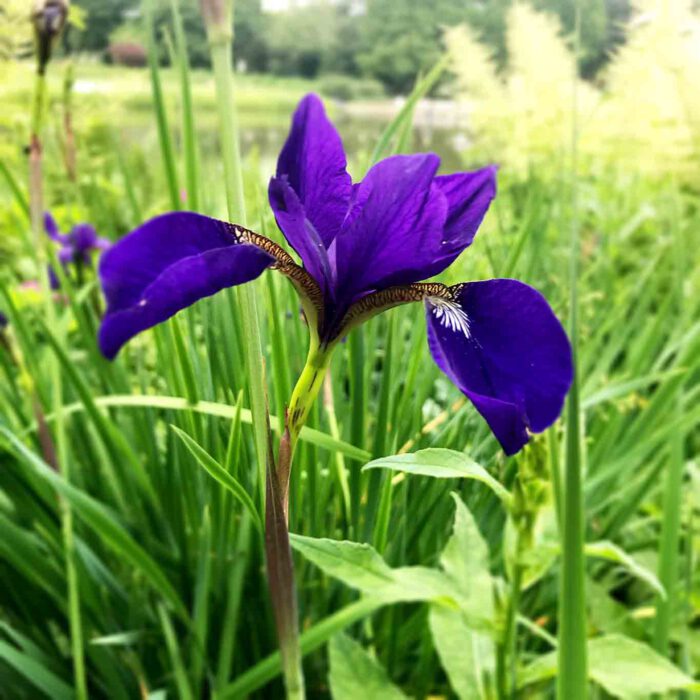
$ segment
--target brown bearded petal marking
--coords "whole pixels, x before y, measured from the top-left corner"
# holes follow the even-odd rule
[[[238,243],[252,244],[273,256],[276,261],[271,267],[288,277],[301,296],[311,302],[317,315],[318,322],[322,321],[323,307],[323,295],[319,286],[310,274],[300,266],[294,262],[293,258],[282,248],[273,241],[255,232],[235,224],[225,223],[227,231],[233,235]],[[312,319],[306,319],[311,324]]]
[[[432,299],[441,300],[450,303],[455,302],[461,289],[465,285],[459,284],[449,287],[441,283],[415,283],[410,285],[392,287],[384,290],[367,295],[352,305],[342,320],[339,330],[335,337],[343,336],[354,327],[374,316],[394,307],[407,303],[420,302]]]

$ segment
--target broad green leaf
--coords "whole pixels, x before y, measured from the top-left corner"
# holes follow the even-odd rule
[[[598,541],[600,542],[586,543],[584,550],[586,555],[590,557],[602,558],[621,565],[633,576],[646,583],[660,595],[664,600],[667,596],[664,588],[655,574],[637,562],[634,558],[613,542],[607,541]]]
[[[291,534],[290,538],[293,548],[299,552],[328,575],[340,580],[347,585],[386,603],[432,600],[442,600],[446,603],[459,597],[459,593],[448,577],[438,570],[417,566],[392,569],[370,545],[322,538],[318,539]]]
[[[152,585],[156,591],[171,603],[173,607],[183,619],[188,619],[187,610],[164,572],[158,565],[117,520],[111,512],[101,503],[66,481],[62,476],[51,469],[35,454],[30,450],[7,428],[0,426],[0,432],[8,441],[16,453],[33,469],[35,473],[48,483],[73,506],[75,513],[83,519],[102,539],[105,545],[110,547],[116,554],[135,567]]]
[[[24,677],[51,700],[71,700],[75,697],[72,688],[64,681],[34,658],[5,642],[0,639],[0,658]]]
[[[484,468],[462,453],[452,450],[440,448],[428,448],[414,453],[400,454],[377,459],[368,463],[362,470],[381,468],[408,473],[446,479],[451,478],[463,478],[477,480],[489,487],[507,506],[510,502],[511,496],[505,487],[487,472]]]
[[[442,553],[440,562],[445,572],[462,594],[464,612],[472,619],[484,618],[489,621],[493,620],[494,599],[493,581],[489,567],[489,550],[471,513],[456,493],[452,494],[455,504],[455,516],[453,533]]]
[[[473,700],[490,697],[486,688],[490,687],[490,679],[494,677],[495,669],[495,660],[493,639],[488,635],[475,630],[468,622],[464,614],[441,605],[431,603],[429,614],[429,624],[435,648],[453,689],[461,700]]]
[[[201,467],[205,469],[213,478],[230,491],[233,495],[246,509],[252,517],[252,521],[259,532],[263,532],[262,521],[252,499],[242,485],[227,471],[202,447],[192,438],[183,431],[175,426],[171,425],[176,434],[182,441]]]
[[[700,691],[700,684],[647,645],[622,635],[612,634],[589,640],[587,645],[588,655],[589,678],[599,684],[610,694],[623,700],[635,700],[655,694],[660,694],[681,690]],[[519,687],[553,678],[557,672],[557,658],[556,651],[541,657],[524,669],[519,678]]]
[[[454,690],[462,700],[484,697],[484,678],[494,672],[495,660],[493,641],[491,637],[475,629],[474,620],[482,620],[478,627],[493,625],[494,611],[494,594],[493,581],[489,568],[489,553],[488,548],[471,513],[456,493],[452,493],[456,508],[453,533],[442,552],[440,562],[446,574],[463,594],[460,598],[462,611],[456,611],[437,604],[430,605],[429,622],[435,648]]]
[[[383,667],[357,642],[343,633],[339,633],[332,638],[329,644],[330,667],[329,682],[333,700],[356,700],[360,698],[367,700],[407,700],[407,696],[392,683]]]
[[[660,655],[647,645],[621,635],[609,635],[589,641],[588,648],[590,671],[590,677],[611,694],[617,697],[630,700],[658,693],[665,693],[680,689],[700,690],[700,685],[664,657]]]

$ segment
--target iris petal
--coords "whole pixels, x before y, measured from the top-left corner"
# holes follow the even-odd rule
[[[573,376],[571,348],[564,330],[543,296],[534,289],[516,280],[498,279],[460,285],[450,309],[440,314],[441,301],[427,302],[427,318],[430,350],[437,364],[471,401],[487,422],[507,454],[511,455],[520,450],[528,440],[528,430],[539,432],[551,425],[559,416]]]
[[[442,236],[433,249],[433,262],[426,270],[426,278],[438,274],[444,270],[472,243],[476,233],[496,193],[496,167],[490,166],[480,170],[435,177],[435,183],[447,199],[448,212]]]
[[[60,243],[64,243],[68,240],[68,236],[60,233],[56,222],[53,216],[48,212],[44,212],[44,229],[48,236],[53,240]]]
[[[409,284],[427,277],[426,269],[432,262],[432,255],[426,255],[426,246],[431,240],[440,239],[447,216],[447,199],[433,180],[441,160],[435,154],[395,155],[375,165],[354,191],[353,205],[341,230],[328,253],[336,261],[339,295],[350,300],[360,293],[395,285]]]
[[[312,275],[323,291],[327,292],[332,289],[331,269],[329,265],[328,254],[319,234],[313,224],[308,218],[304,209],[296,193],[285,179],[273,178],[270,183],[269,190],[269,200],[274,211],[278,225],[300,256],[308,272]]]
[[[352,185],[350,176],[346,169],[346,157],[341,140],[335,128],[326,115],[322,102],[316,95],[310,94],[301,101],[293,117],[290,133],[278,159],[276,179],[285,180],[296,194],[306,214],[327,249],[340,228],[347,212]],[[300,254],[306,265],[305,246],[297,229],[286,229],[278,217],[278,222],[290,245]],[[277,216],[280,200],[271,197],[271,205]]]
[[[255,245],[239,243],[229,224],[193,213],[177,212],[158,217],[147,222],[115,244],[100,258],[99,275],[107,302],[107,311],[100,328],[99,345],[105,357],[113,358],[125,342],[140,332],[162,322],[203,297],[209,296],[224,288],[244,283],[256,278],[276,259]]]

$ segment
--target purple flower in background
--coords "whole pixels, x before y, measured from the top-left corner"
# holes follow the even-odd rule
[[[0,332],[1,332],[6,328],[9,323],[9,321],[7,317],[4,313],[0,311]]]
[[[77,224],[66,234],[60,234],[56,221],[48,211],[44,213],[44,225],[47,235],[60,246],[57,257],[65,270],[70,265],[74,265],[79,270],[83,267],[89,267],[92,263],[92,255],[94,251],[105,251],[111,246],[111,242],[107,239],[98,236],[94,227],[86,223]],[[49,275],[52,289],[58,289],[60,285],[54,270],[49,267]]]
[[[385,310],[404,303],[421,301],[425,304],[430,352],[438,366],[464,392],[487,422],[508,455],[516,452],[528,441],[528,431],[542,431],[557,419],[573,377],[571,351],[565,332],[542,295],[520,281],[501,279],[447,286],[423,281],[442,272],[470,245],[495,193],[495,167],[439,177],[439,159],[435,154],[396,155],[374,165],[361,182],[353,183],[348,173],[343,146],[318,97],[310,94],[301,101],[269,187],[270,203],[282,233],[303,262],[301,267],[273,241],[236,225],[187,212],[170,213],[148,221],[112,247],[101,259],[99,272],[108,306],[98,337],[103,354],[111,359],[132,336],[161,322],[192,303],[219,290],[255,279],[268,267],[286,274],[299,292],[315,345],[330,350],[352,327]]]

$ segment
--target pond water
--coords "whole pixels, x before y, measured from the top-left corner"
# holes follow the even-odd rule
[[[464,113],[451,102],[423,101],[415,112],[413,132],[409,152],[435,152],[442,158],[441,172],[448,173],[464,169],[469,162],[464,158],[470,143]],[[385,127],[401,107],[401,101],[385,101],[380,102],[333,104],[333,120],[341,135],[348,156],[350,169],[359,178],[359,171],[371,154]],[[288,133],[289,114],[265,115],[265,118],[243,111],[240,116],[241,130],[241,145],[244,156],[256,152],[263,173],[273,172],[279,152]],[[216,125],[212,124],[202,135],[202,146],[206,155],[214,154],[219,150]]]

